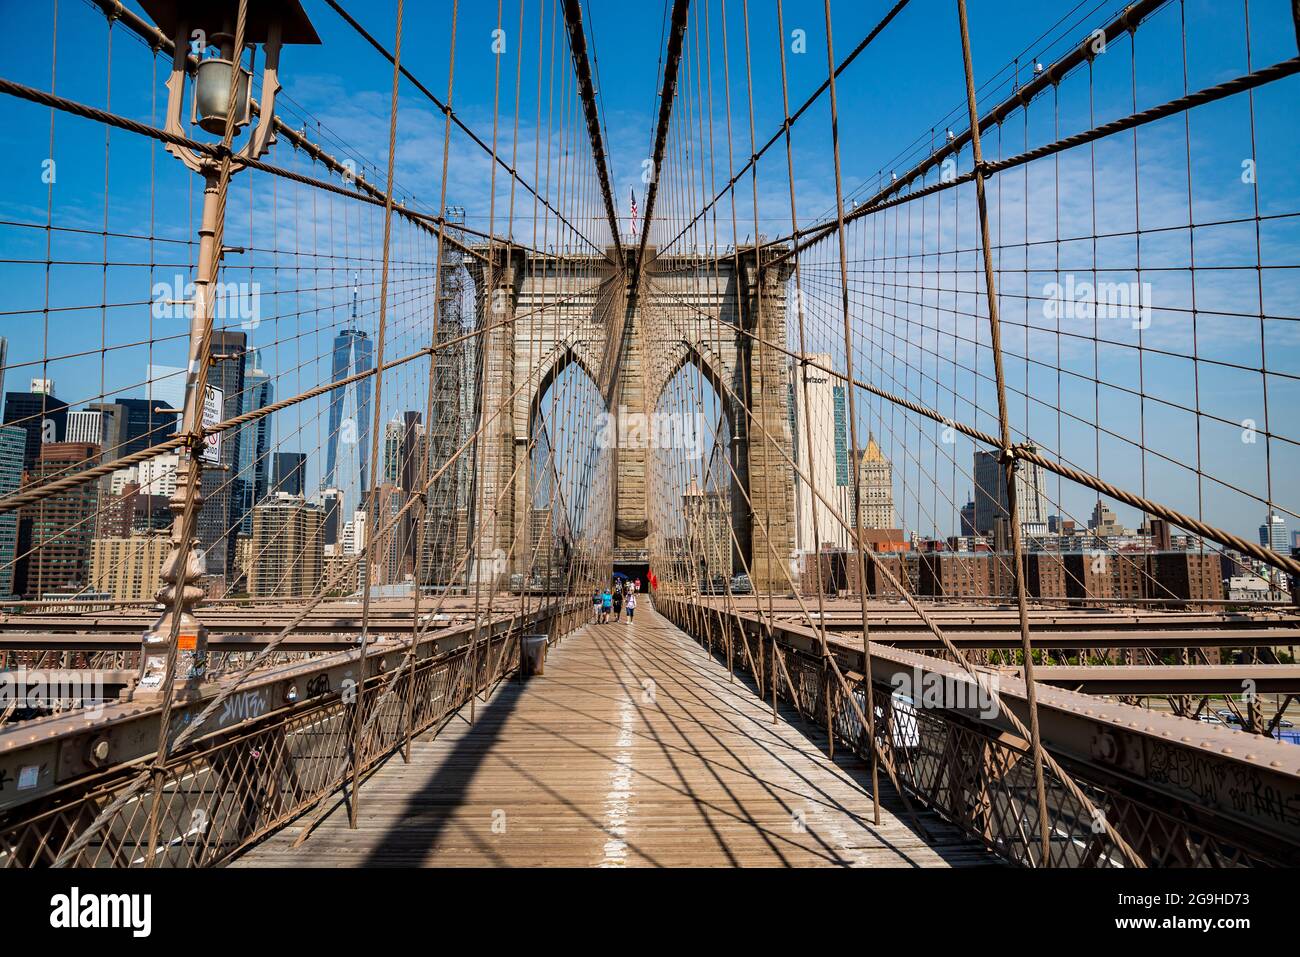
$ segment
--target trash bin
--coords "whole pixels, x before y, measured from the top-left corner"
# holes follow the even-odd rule
[[[521,637],[521,675],[526,677],[544,674],[544,664],[547,646],[547,634],[530,634]]]

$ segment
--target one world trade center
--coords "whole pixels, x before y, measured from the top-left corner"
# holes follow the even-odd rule
[[[343,407],[347,386],[332,390],[329,409],[329,427],[326,464],[323,487],[334,488],[339,439],[341,435],[346,446],[355,443],[357,449],[360,481],[359,494],[363,501],[368,488],[370,409],[372,378],[367,376],[352,383],[356,397],[356,422],[343,422]],[[360,329],[357,319],[357,300],[360,289],[354,287],[351,322],[349,327],[340,330],[334,340],[331,382],[336,383],[353,375],[369,372],[373,369],[373,345],[366,332]]]

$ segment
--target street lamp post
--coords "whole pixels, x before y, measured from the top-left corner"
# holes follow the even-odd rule
[[[199,237],[199,255],[190,312],[189,346],[181,431],[189,438],[179,458],[175,490],[168,504],[173,515],[171,546],[161,572],[162,586],[155,596],[164,609],[144,634],[136,699],[163,696],[168,658],[175,641],[174,697],[179,700],[196,696],[207,665],[207,630],[193,613],[205,594],[199,583],[206,567],[197,536],[198,515],[202,505],[203,427],[207,374],[213,359],[210,348],[216,298],[214,292],[223,249],[218,248],[225,213],[221,193],[222,160],[172,142],[165,149],[204,179],[204,198]],[[240,149],[231,155],[227,177],[243,167],[243,160],[261,158],[273,143],[275,97],[279,90],[278,73],[279,52],[284,43],[320,43],[298,0],[246,0],[243,45],[236,51],[236,22],[241,0],[141,0],[146,12],[174,43],[173,67],[167,82],[168,97],[165,130],[185,137],[182,115],[187,73],[194,71],[191,123],[209,133],[225,135],[229,122],[234,133],[249,124],[252,111],[252,71],[242,65],[247,52],[250,64],[255,63],[257,44],[263,47],[259,120]]]

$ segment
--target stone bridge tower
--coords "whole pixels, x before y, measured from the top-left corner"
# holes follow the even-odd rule
[[[652,408],[671,400],[664,392],[676,374],[687,365],[695,365],[717,393],[731,435],[731,454],[726,473],[732,480],[730,510],[736,540],[733,571],[749,566],[756,590],[782,593],[789,589],[787,575],[794,546],[794,516],[789,362],[785,353],[772,346],[786,347],[786,288],[791,269],[783,263],[759,273],[754,247],[744,247],[722,258],[694,255],[665,256],[652,261],[644,280],[642,312],[645,342],[653,344],[645,386]],[[783,250],[772,246],[762,252],[768,262]]]
[[[789,372],[785,354],[764,343],[786,344],[786,266],[766,269],[760,288],[752,246],[727,257],[671,256],[655,259],[650,249],[638,296],[629,295],[623,277],[602,257],[540,256],[515,248],[493,246],[489,261],[466,262],[476,289],[477,321],[484,330],[479,370],[483,434],[481,574],[496,581],[527,566],[528,495],[525,460],[540,416],[549,414],[541,400],[553,380],[575,363],[593,380],[614,417],[650,416],[671,400],[664,391],[681,368],[694,364],[717,392],[730,432],[731,517],[737,541],[734,571],[750,566],[756,589],[784,592],[793,545],[793,474],[786,457],[791,454]],[[617,517],[613,531],[614,561],[646,561],[649,531],[646,479],[652,453],[623,441],[612,451]],[[510,413],[492,415],[507,400]],[[513,549],[514,562],[500,562]],[[781,251],[769,248],[765,260]]]

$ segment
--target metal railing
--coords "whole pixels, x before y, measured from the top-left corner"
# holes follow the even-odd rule
[[[520,635],[538,629],[521,622],[518,627],[428,658],[409,668],[373,675],[354,688],[347,685],[200,739],[195,746],[170,756],[149,787],[128,801],[67,863],[79,867],[206,867],[223,864],[276,830],[324,804],[349,784],[358,769],[363,778],[403,747],[409,738],[440,726],[478,693],[484,694],[518,671]],[[78,782],[34,803],[21,805],[0,816],[0,867],[38,867],[52,865],[126,789],[150,760],[151,755]],[[557,614],[551,633],[559,636],[574,627],[585,609]],[[358,738],[354,726],[359,706],[366,717],[366,732]]]
[[[901,785],[909,811],[925,809],[956,826],[1001,859],[1016,866],[1085,867],[1124,867],[1128,864],[1100,821],[1052,774],[1046,784],[1049,858],[1044,862],[1029,741],[956,711],[912,705],[893,696],[894,687],[876,680],[875,735],[883,757]],[[1219,822],[1210,810],[1172,801],[1154,791],[1144,794],[1132,784],[1054,754],[1105,819],[1151,867],[1234,867],[1295,865],[1300,849],[1287,839],[1248,838]],[[774,631],[774,641],[714,608],[695,615],[683,602],[660,602],[659,609],[731,668],[751,675],[764,698],[780,697],[816,727],[833,729],[833,748],[844,748],[869,762],[870,741],[858,715],[867,713],[863,675],[850,671],[857,707],[851,706],[826,663],[817,655],[788,644]],[[924,825],[913,815],[909,822],[924,833]]]

